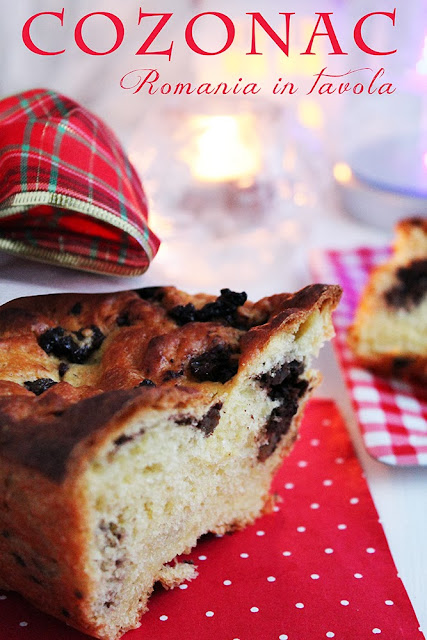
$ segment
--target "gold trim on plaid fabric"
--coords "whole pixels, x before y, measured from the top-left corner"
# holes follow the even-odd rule
[[[149,263],[143,268],[130,268],[117,264],[113,264],[98,260],[77,256],[74,254],[29,246],[29,245],[23,242],[10,240],[6,238],[0,238],[0,249],[10,254],[32,259],[39,262],[51,264],[58,266],[71,267],[80,270],[94,273],[98,275],[135,276],[141,275],[148,269]]]
[[[23,192],[11,197],[9,206],[0,205],[0,219],[23,212],[37,205],[50,205],[88,215],[111,225],[127,233],[136,239],[142,246],[150,262],[153,258],[153,254],[149,243],[146,237],[137,230],[128,220],[124,220],[118,217],[106,210],[75,198],[55,193],[38,191],[36,192]],[[99,263],[105,265],[104,261]],[[8,200],[4,204],[8,205]]]

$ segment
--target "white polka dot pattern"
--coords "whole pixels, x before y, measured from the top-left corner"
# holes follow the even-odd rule
[[[166,593],[156,590],[149,604],[149,612],[143,616],[141,628],[130,633],[135,640],[144,640],[151,637],[160,640],[317,640],[323,638],[348,639],[349,629],[358,631],[353,636],[364,640],[378,635],[389,640],[423,640],[416,619],[389,552],[380,523],[344,426],[333,404],[324,399],[311,404],[294,451],[284,464],[273,485],[273,491],[279,495],[281,508],[258,519],[253,526],[218,539],[216,535],[204,536],[195,550],[183,559],[193,561],[199,573],[198,578]],[[14,594],[0,594],[0,640],[74,640],[76,633],[61,623],[35,611]]]

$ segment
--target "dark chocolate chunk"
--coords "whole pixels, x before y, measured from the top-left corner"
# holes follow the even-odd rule
[[[63,378],[69,369],[69,364],[65,363],[66,362],[61,362],[59,366],[58,371],[60,377]]]
[[[148,300],[161,301],[164,295],[164,291],[163,287],[154,286],[152,287],[147,287],[141,288],[134,290],[142,300]]]
[[[33,575],[29,575],[29,579],[36,584],[40,586],[43,586],[43,582],[40,579]]]
[[[120,327],[127,326],[131,326],[131,324],[128,312],[124,312],[124,313],[117,317],[116,324]]]
[[[1,534],[4,538],[9,539],[11,534],[10,533],[8,530],[3,530]]]
[[[62,608],[61,611],[61,613],[64,617],[69,618],[70,616],[70,614],[68,610],[64,608]]]
[[[190,322],[201,322],[220,321],[232,326],[239,328],[242,324],[242,319],[238,317],[237,309],[245,303],[248,295],[244,292],[238,293],[226,288],[221,290],[221,295],[213,302],[206,303],[201,309],[196,309],[192,303],[176,306],[169,311],[169,315],[177,324],[181,326]]]
[[[42,378],[32,381],[27,381],[23,383],[26,388],[37,396],[41,395],[44,392],[53,386],[57,384],[57,382],[49,378]]]
[[[81,591],[77,590],[73,592],[75,593],[74,594],[77,599],[83,599],[83,595]]]
[[[231,379],[237,372],[238,368],[238,359],[230,345],[219,344],[208,351],[193,357],[188,364],[192,375],[200,382],[206,381],[219,382],[224,383]]]
[[[198,311],[198,321],[204,322],[219,319],[223,319],[232,324],[233,320],[233,316],[238,307],[242,306],[247,301],[247,294],[244,292],[238,293],[226,288],[221,290],[221,295],[213,302],[208,303]]]
[[[82,306],[81,302],[78,302],[70,309],[69,314],[72,315],[76,316],[80,314],[82,310]]]
[[[151,380],[147,378],[145,378],[139,383],[138,387],[156,387],[156,384]]]
[[[39,346],[48,354],[52,354],[60,358],[64,358],[71,363],[82,364],[86,362],[95,350],[96,351],[101,346],[105,336],[97,326],[91,325],[90,327],[82,328],[78,331],[68,331],[61,327],[57,327],[49,329],[40,335],[38,342]]]
[[[192,303],[189,303],[185,305],[179,305],[172,308],[169,312],[170,317],[179,325],[181,326],[190,322],[196,322],[196,317],[197,311]]]
[[[420,259],[412,262],[406,267],[401,267],[396,271],[397,283],[384,294],[386,301],[389,306],[397,309],[402,308],[408,310],[412,307],[420,304],[422,300],[427,293],[427,259]]]
[[[258,380],[262,387],[266,389],[269,396],[272,400],[283,399],[283,394],[286,393],[286,388],[293,385],[298,384],[298,380],[304,370],[304,364],[295,360],[288,363],[284,363],[281,367],[268,373],[261,375]]]
[[[273,410],[267,422],[265,429],[267,442],[260,446],[258,454],[258,459],[262,461],[266,460],[275,450],[282,437],[287,433],[291,425],[292,419],[298,410],[299,400],[306,392],[309,384],[308,381],[301,378],[304,368],[303,363],[295,360],[271,372],[262,375],[258,378],[258,382],[267,390],[268,395],[271,399],[280,401],[280,405]]]
[[[211,436],[219,422],[220,416],[220,411],[222,407],[222,402],[218,402],[210,408],[203,418],[196,424],[196,428],[200,429],[206,437]]]
[[[175,422],[178,426],[191,426],[201,430],[206,437],[210,436],[214,431],[220,419],[220,411],[222,407],[222,402],[218,402],[210,408],[206,414],[199,420],[193,415],[189,414],[177,416],[174,418]]]
[[[129,436],[122,434],[124,435],[119,436],[115,441],[114,439],[114,443],[116,446],[120,446],[124,444],[133,440],[134,440],[134,436]]]

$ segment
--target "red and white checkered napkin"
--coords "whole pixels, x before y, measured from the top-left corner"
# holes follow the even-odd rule
[[[223,537],[205,536],[189,556],[198,567],[199,578],[171,591],[156,590],[149,602],[149,612],[143,616],[140,628],[125,635],[126,640],[322,640],[330,638],[337,640],[423,640],[423,635],[402,582],[399,578],[361,468],[338,410],[331,400],[316,400],[309,403],[301,430],[301,437],[277,475],[272,489],[281,497],[272,514],[264,516],[245,529]],[[0,640],[84,640],[86,636],[37,611],[17,595],[0,592]]]
[[[313,254],[312,269],[316,279],[340,284],[344,291],[342,300],[334,316],[334,323],[337,335],[334,343],[345,379],[361,429],[366,448],[373,457],[385,463],[395,465],[427,465],[427,396],[425,390],[418,386],[391,379],[385,379],[359,367],[355,358],[347,344],[347,330],[353,319],[362,289],[371,270],[390,256],[390,250],[385,248],[366,249],[361,248],[347,251],[329,251]]]

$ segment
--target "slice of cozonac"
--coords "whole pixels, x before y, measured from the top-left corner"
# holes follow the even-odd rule
[[[156,581],[170,588],[197,575],[192,564],[174,563],[176,557],[189,551],[203,533],[232,531],[253,522],[270,504],[269,490],[273,474],[296,439],[304,406],[320,378],[310,363],[324,341],[334,336],[330,316],[342,293],[338,286],[312,285],[294,294],[276,295],[251,304],[245,294],[223,289],[219,298],[205,295],[191,296],[168,286],[106,295],[56,295],[16,300],[0,308],[0,541],[0,584],[5,588],[20,592],[37,607],[100,639],[113,640],[139,624]]]

